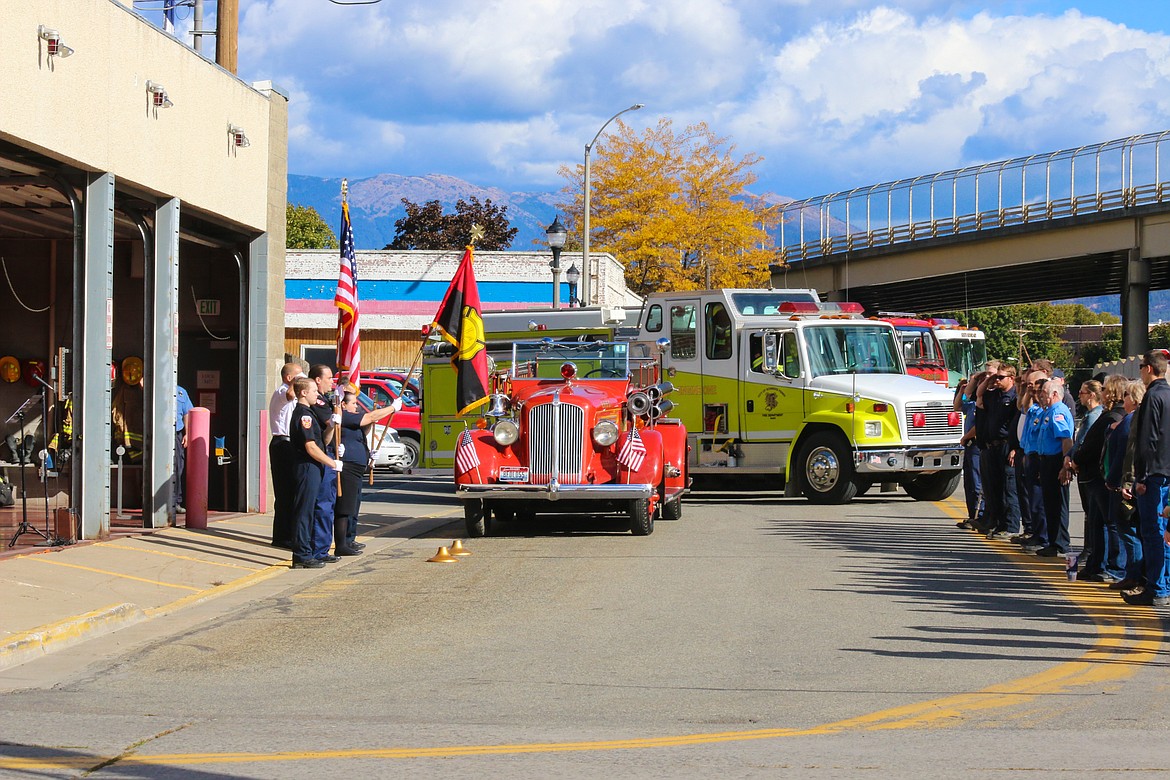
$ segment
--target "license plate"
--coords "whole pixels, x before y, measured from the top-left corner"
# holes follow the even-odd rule
[[[529,469],[526,467],[512,466],[500,466],[499,479],[502,482],[515,483],[521,483],[528,482],[529,478]]]

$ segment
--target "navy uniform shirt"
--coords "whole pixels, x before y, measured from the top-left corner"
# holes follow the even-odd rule
[[[294,451],[297,464],[316,463],[307,451],[307,442],[314,442],[324,452],[323,434],[322,429],[313,411],[306,405],[298,402],[294,408],[289,423],[289,436]]]
[[[361,422],[364,417],[364,412],[351,412],[343,409],[340,433],[341,441],[344,446],[343,461],[364,465],[368,464],[370,455],[365,433],[362,428]]]
[[[317,421],[322,433],[328,429],[332,418],[333,409],[320,398],[317,403],[310,408]],[[336,452],[335,445],[336,435],[327,447],[321,444],[322,451],[331,457],[334,457]]]

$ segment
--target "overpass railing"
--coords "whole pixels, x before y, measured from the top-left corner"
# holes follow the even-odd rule
[[[1170,143],[1170,131],[1129,137],[1088,146],[996,162],[863,187],[785,204],[780,208],[780,258],[785,263],[848,252],[958,235],[1168,202],[1170,198],[1170,182],[1162,181],[1161,154],[1163,143]]]

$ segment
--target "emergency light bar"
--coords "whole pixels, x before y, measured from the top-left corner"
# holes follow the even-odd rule
[[[796,315],[820,315],[824,316],[843,315],[860,315],[864,314],[864,308],[860,303],[852,302],[828,302],[819,304],[809,301],[786,301],[779,305],[778,310],[779,314]]]

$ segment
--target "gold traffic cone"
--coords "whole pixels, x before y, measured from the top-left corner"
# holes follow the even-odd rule
[[[459,559],[449,554],[447,547],[441,546],[435,556],[427,560],[427,562],[439,562],[446,563],[457,562]]]
[[[459,557],[472,555],[471,551],[463,547],[461,540],[457,539],[452,542],[450,549],[450,555]]]

